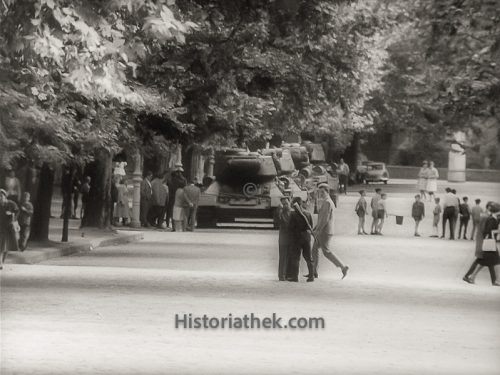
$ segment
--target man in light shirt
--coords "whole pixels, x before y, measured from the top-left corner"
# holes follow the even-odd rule
[[[472,207],[471,211],[472,221],[473,226],[472,229],[471,236],[471,240],[474,240],[474,236],[476,232],[476,231],[479,227],[480,219],[481,219],[481,215],[484,211],[482,207],[480,205],[481,201],[480,199],[476,199],[475,201],[476,205]]]
[[[449,221],[450,240],[454,240],[454,232],[455,228],[454,227],[455,217],[459,207],[459,202],[455,194],[453,194],[451,188],[445,188],[446,193],[443,200],[443,219],[442,226],[443,232],[441,238],[445,238],[446,226],[446,222]]]
[[[338,169],[339,181],[339,191],[344,193],[345,195],[347,192],[347,188],[350,170],[348,165],[346,164],[342,158],[341,157],[340,162]]]
[[[316,227],[314,228],[315,240],[312,252],[313,258],[314,276],[318,278],[317,268],[319,260],[319,248],[321,248],[324,256],[336,266],[341,269],[343,275],[342,278],[345,277],[349,268],[341,262],[339,258],[330,250],[332,246],[332,242],[334,231],[334,204],[329,195],[329,188],[327,184],[320,184],[318,190],[319,198],[323,200],[318,213],[318,221]]]

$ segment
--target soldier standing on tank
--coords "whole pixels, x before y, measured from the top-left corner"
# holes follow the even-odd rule
[[[334,231],[334,204],[330,197],[328,192],[329,188],[327,184],[320,184],[318,187],[318,191],[319,197],[322,201],[318,214],[318,221],[316,227],[314,228],[315,242],[312,250],[314,270],[314,277],[318,277],[317,269],[319,260],[319,248],[321,248],[324,256],[336,266],[341,269],[343,275],[342,278],[346,276],[349,267],[343,264],[339,258],[330,250],[332,246],[332,242]]]
[[[314,271],[311,250],[311,235],[309,231],[312,226],[312,215],[304,209],[304,203],[300,197],[295,197],[292,202],[292,205],[294,209],[290,214],[288,230],[289,236],[288,259],[286,281],[298,282],[300,259],[301,253],[305,260],[309,271],[307,282],[314,282]]]

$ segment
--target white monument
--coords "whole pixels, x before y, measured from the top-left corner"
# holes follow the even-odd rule
[[[447,178],[449,182],[466,182],[466,161],[465,146],[466,138],[465,133],[461,132],[454,133],[454,140],[452,140],[448,157],[448,174]]]

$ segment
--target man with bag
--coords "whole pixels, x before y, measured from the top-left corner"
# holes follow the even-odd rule
[[[317,269],[319,260],[319,248],[321,248],[324,256],[336,266],[341,269],[343,275],[342,279],[346,277],[349,267],[343,264],[339,258],[329,249],[332,247],[332,242],[334,231],[334,204],[330,197],[328,192],[329,188],[327,184],[319,184],[318,189],[319,198],[322,202],[318,214],[318,221],[314,231],[315,242],[312,250],[314,271],[314,277],[318,277]]]
[[[17,223],[18,206],[14,201],[7,199],[7,192],[0,188],[0,269],[3,269],[3,264],[9,250],[18,251],[18,243],[17,234],[19,231],[19,226]]]

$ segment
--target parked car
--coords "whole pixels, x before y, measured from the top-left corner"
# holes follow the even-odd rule
[[[382,182],[385,184],[387,184],[389,180],[389,173],[386,167],[385,163],[379,162],[369,161],[365,161],[356,169],[356,181],[359,183],[369,184],[371,182]]]

